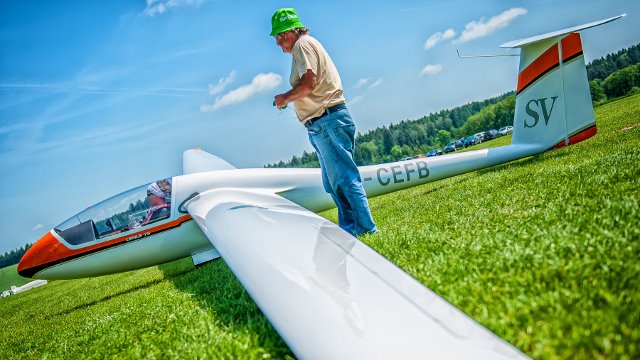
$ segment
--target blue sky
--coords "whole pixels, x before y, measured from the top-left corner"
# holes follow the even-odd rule
[[[180,174],[182,151],[198,146],[240,167],[259,167],[311,150],[304,128],[299,125],[291,108],[279,112],[271,106],[274,95],[287,90],[291,56],[283,54],[269,35],[271,14],[280,7],[295,7],[304,23],[329,51],[341,74],[347,102],[360,132],[514,90],[517,76],[517,57],[465,60],[457,59],[456,48],[463,54],[508,53],[497,46],[508,41],[627,13],[626,18],[582,33],[587,61],[640,42],[640,2],[623,0],[505,1],[454,0],[450,1],[309,1],[301,2],[202,0],[16,1],[0,0],[0,179],[2,208],[0,254],[35,240],[51,228],[85,208],[115,194],[153,180]]]

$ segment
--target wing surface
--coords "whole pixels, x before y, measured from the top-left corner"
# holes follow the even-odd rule
[[[527,358],[523,353],[483,327],[357,239],[334,224],[288,200],[274,194],[233,190],[211,190],[187,203],[187,209],[260,308],[295,354],[304,359],[362,359],[393,358],[475,359],[512,359]]]
[[[237,169],[235,167],[224,160],[200,149],[191,149],[185,151],[183,154],[183,173],[184,175],[201,172],[220,170],[226,170]]]

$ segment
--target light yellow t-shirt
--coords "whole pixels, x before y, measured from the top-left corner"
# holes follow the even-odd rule
[[[294,102],[296,114],[298,118],[302,123],[311,118],[319,116],[327,108],[337,104],[344,103],[343,89],[340,77],[334,64],[330,57],[319,41],[309,35],[301,35],[292,48],[292,67],[290,79],[290,83],[292,87],[296,86],[300,81],[301,77],[307,72],[307,69],[311,69],[316,76],[316,85],[312,92],[307,96]]]

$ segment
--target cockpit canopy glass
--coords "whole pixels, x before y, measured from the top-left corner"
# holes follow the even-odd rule
[[[91,242],[106,237],[138,229],[169,217],[171,212],[171,199],[172,179],[168,178],[155,181],[132,189],[115,196],[86,209],[54,228],[57,234],[72,246]]]

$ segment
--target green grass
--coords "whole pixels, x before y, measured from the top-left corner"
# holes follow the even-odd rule
[[[17,270],[17,264],[9,266],[0,269],[0,292],[10,289],[11,286],[21,286],[33,280],[31,279],[25,278],[18,275]]]
[[[483,149],[488,148],[501,146],[505,146],[511,144],[512,139],[512,135],[511,134],[499,137],[495,139],[483,142],[477,145],[470,146],[458,152],[463,152]]]
[[[220,261],[195,269],[188,258],[176,262],[132,272],[90,279],[54,281],[44,286],[0,300],[0,325],[4,330],[0,343],[0,358],[120,358],[244,358],[263,359],[271,356],[281,358],[290,354],[289,350],[224,263]]]
[[[623,126],[640,123],[640,96],[636,95],[596,108],[599,135],[587,141],[547,153],[456,177],[371,200],[371,208],[383,235],[364,239],[368,244],[433,290],[499,335],[535,358],[640,358],[640,224],[640,128],[622,131]],[[498,145],[499,139],[484,144]]]
[[[640,94],[600,106],[595,110],[600,134],[586,142],[547,153],[372,199],[370,203],[381,233],[362,240],[488,328],[536,359],[640,359],[640,225],[640,128],[622,131],[623,126],[640,123]],[[186,260],[132,272],[91,279],[51,282],[47,285],[0,300],[0,327],[5,330],[0,339],[0,358],[281,358],[292,355],[222,260],[196,269]],[[321,214],[336,222],[335,210]],[[484,144],[495,147],[505,140],[497,139]]]

